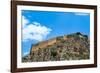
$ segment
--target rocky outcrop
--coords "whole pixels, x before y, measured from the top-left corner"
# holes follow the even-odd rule
[[[83,60],[91,58],[89,57],[90,55],[90,51],[89,47],[90,49],[89,39],[87,35],[83,35],[82,33],[78,32],[76,33],[75,33],[67,35],[57,37],[50,40],[44,41],[34,45],[32,45],[32,47],[30,51],[30,54],[25,57],[23,57],[23,62],[34,62],[49,61],[54,61],[69,60]]]

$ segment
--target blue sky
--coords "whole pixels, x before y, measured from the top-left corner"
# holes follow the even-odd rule
[[[89,37],[90,33],[90,14],[86,13],[70,12],[59,12],[43,11],[36,11],[22,10],[22,55],[27,55],[25,54],[29,53],[30,49],[31,49],[31,45],[41,41],[47,40],[54,37],[62,35],[65,35],[76,32],[83,32],[81,33],[88,35]]]

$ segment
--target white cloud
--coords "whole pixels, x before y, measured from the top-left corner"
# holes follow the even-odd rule
[[[41,41],[46,38],[47,35],[51,33],[50,32],[53,30],[49,28],[45,26],[44,26],[37,22],[33,22],[32,24],[25,25],[29,22],[24,16],[23,19],[24,22],[21,23],[23,23],[23,27],[22,31],[23,35],[23,41],[32,40]]]
[[[24,52],[23,55],[24,56],[28,55],[30,53],[28,52]]]
[[[75,15],[79,15],[84,16],[89,15],[89,13],[82,13],[79,12],[75,13]]]
[[[23,16],[22,17],[22,27],[24,28],[26,25],[27,24],[30,22]]]

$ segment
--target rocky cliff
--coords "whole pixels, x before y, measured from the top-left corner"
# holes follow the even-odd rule
[[[69,60],[82,60],[89,59],[90,53],[90,48],[89,39],[87,35],[83,35],[82,33],[78,32],[77,33],[69,34],[70,35],[59,36],[55,38],[45,41],[38,43],[39,44],[32,45],[32,47],[30,51],[30,54],[22,58],[22,61],[25,62],[35,62],[50,61],[54,61]]]

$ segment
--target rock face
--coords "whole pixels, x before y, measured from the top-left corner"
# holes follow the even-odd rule
[[[50,61],[55,61],[70,60],[82,60],[89,59],[90,57],[90,44],[89,39],[87,35],[84,35],[79,32],[75,33],[67,35],[61,36],[45,41],[39,43],[34,45],[32,45],[32,47],[30,51],[30,54],[22,58],[22,61],[25,62],[35,62]]]

